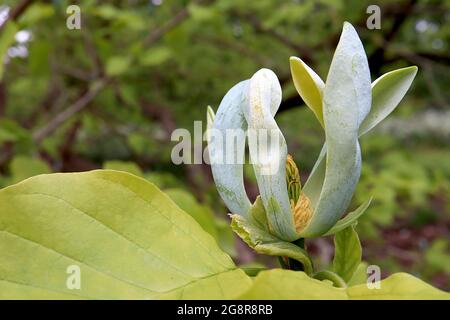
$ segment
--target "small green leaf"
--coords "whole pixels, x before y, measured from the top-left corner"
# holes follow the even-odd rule
[[[357,285],[362,284],[366,284],[367,282],[367,275],[368,277],[367,271],[368,263],[363,261],[359,264],[352,277],[348,283],[349,286]]]
[[[143,66],[153,66],[161,64],[166,61],[172,56],[172,52],[169,48],[165,47],[156,47],[148,50],[142,53],[139,57],[140,64]]]
[[[322,96],[325,85],[322,79],[305,63],[299,58],[294,57],[290,57],[290,64],[291,72],[294,84],[297,91],[305,103],[314,113],[320,124],[324,127],[322,104]]]
[[[123,56],[114,56],[110,58],[109,58],[106,64],[106,73],[110,76],[117,76],[122,74],[127,71],[131,63],[131,59],[129,57]]]
[[[123,161],[117,160],[109,160],[111,161],[106,161],[103,165],[104,169],[120,171],[128,172],[128,173],[141,177],[145,176],[144,175],[143,171],[141,169],[136,163],[132,162]]]
[[[33,3],[24,13],[24,14],[19,17],[19,24],[29,26],[34,26],[43,20],[48,19],[55,14],[55,8],[52,4],[42,3]]]
[[[2,119],[0,119],[0,144],[6,142],[16,142],[22,140],[30,139],[30,135],[28,131],[22,127],[16,122],[13,120],[6,118]]]
[[[410,87],[417,73],[418,68],[415,66],[399,69],[389,72],[376,79],[372,84],[372,106],[370,112],[361,125],[359,132],[360,136],[366,133],[387,117],[398,105]]]
[[[335,254],[333,262],[333,268],[335,272],[339,275],[347,282],[349,282],[358,266],[361,262],[362,250],[358,235],[353,226],[350,226],[335,234],[334,242],[335,246]]]
[[[18,29],[17,25],[13,22],[12,21],[8,21],[4,27],[4,28],[0,35],[0,80],[2,79],[3,75],[4,63],[4,59],[7,53],[9,47],[14,43],[15,39],[15,34],[17,33]]]
[[[9,167],[11,175],[11,184],[19,182],[33,176],[41,174],[46,174],[52,172],[48,164],[40,159],[24,156],[19,155],[13,158],[11,162]]]

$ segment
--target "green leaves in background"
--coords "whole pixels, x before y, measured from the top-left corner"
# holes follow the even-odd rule
[[[18,142],[22,140],[22,141],[30,139],[30,135],[29,132],[14,121],[10,119],[0,119],[0,143],[11,142]]]
[[[77,298],[100,299],[187,298],[231,298],[242,292],[251,282],[244,272],[236,268],[229,256],[221,251],[211,236],[202,230],[192,217],[186,214],[153,185],[142,179],[126,173],[106,170],[72,174],[55,174],[35,177],[0,191],[0,298]],[[67,270],[69,265],[78,265],[81,269],[81,290],[66,289]]]
[[[131,58],[126,56],[114,56],[110,58],[109,58],[107,62],[106,63],[106,73],[110,76],[117,76],[122,74],[126,72],[129,68],[131,64]]]
[[[335,253],[333,263],[333,270],[348,283],[352,279],[353,275],[361,262],[362,250],[358,235],[353,226],[350,226],[335,234],[334,242],[335,246]]]
[[[11,162],[9,167],[11,180],[10,184],[16,183],[23,180],[40,174],[44,174],[51,173],[51,169],[47,163],[42,160],[35,158],[24,156],[16,156]]]
[[[141,65],[147,67],[151,66],[155,66],[163,63],[167,60],[172,57],[172,51],[167,47],[163,46],[159,46],[159,47],[152,48],[143,52],[139,57],[139,61]]]
[[[15,38],[15,34],[17,33],[18,29],[17,25],[13,22],[9,21],[4,27],[0,35],[0,81],[3,77],[4,59],[5,59],[8,49],[14,42]]]
[[[193,217],[198,224],[215,239],[221,248],[223,250],[232,256],[236,256],[236,251],[234,247],[235,241],[234,235],[229,224],[229,222],[222,218],[215,217],[214,213],[209,207],[198,202],[193,195],[181,189],[174,188],[172,189],[165,189],[164,192],[184,211]]]

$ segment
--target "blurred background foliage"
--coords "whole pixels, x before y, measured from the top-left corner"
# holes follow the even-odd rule
[[[450,111],[449,107],[450,55],[450,2],[425,0],[388,1],[301,0],[281,1],[182,0],[62,1],[3,0],[0,6],[0,79],[0,186],[6,186],[40,173],[84,171],[103,167],[131,172],[157,184],[182,208],[194,217],[239,264],[276,266],[275,259],[256,255],[234,237],[228,226],[227,212],[215,190],[208,165],[174,165],[171,161],[171,133],[176,127],[192,130],[194,120],[204,120],[207,104],[217,108],[222,97],[232,85],[249,77],[261,67],[271,68],[277,73],[283,88],[283,100],[277,118],[304,180],[312,167],[324,140],[321,128],[295,91],[291,80],[288,59],[292,55],[299,56],[325,78],[344,20],[349,21],[357,28],[368,55],[373,80],[384,72],[410,65],[418,65],[419,73],[405,99],[386,123],[362,139],[364,166],[353,206],[373,196],[372,206],[360,220],[357,227],[364,246],[364,258],[367,263],[380,265],[384,276],[399,270],[410,272],[443,289],[450,290]],[[318,266],[328,266],[333,256],[332,238],[311,239],[307,244]],[[370,30],[366,27],[367,7],[375,3],[381,7],[381,30]],[[81,30],[70,30],[66,27],[67,7],[76,3],[81,9]],[[251,167],[245,169],[247,191],[253,199],[258,194]]]

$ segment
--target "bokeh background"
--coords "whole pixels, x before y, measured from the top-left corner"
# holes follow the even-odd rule
[[[450,290],[450,98],[449,94],[450,68],[450,1],[411,0],[403,1],[318,0],[269,1],[193,0],[52,1],[2,0],[0,7],[0,128],[0,186],[6,186],[40,173],[84,171],[99,168],[124,170],[142,176],[156,184],[199,222],[240,265],[277,265],[274,258],[256,255],[234,236],[228,226],[227,211],[217,194],[207,165],[174,165],[171,161],[171,133],[176,127],[192,130],[194,120],[204,120],[207,104],[216,109],[227,90],[237,82],[247,78],[263,66],[276,71],[283,88],[283,102],[276,118],[285,135],[291,153],[300,168],[304,182],[325,140],[321,128],[294,89],[290,74],[288,58],[293,55],[300,57],[325,78],[344,21],[350,21],[357,29],[367,52],[373,80],[385,72],[404,66],[418,65],[419,71],[411,89],[395,112],[381,126],[361,139],[364,165],[352,207],[374,196],[372,204],[357,226],[364,249],[363,258],[369,264],[380,265],[383,277],[398,271],[409,272],[445,290]],[[333,243],[331,238],[310,239],[307,244],[318,268],[327,266],[333,259]],[[66,27],[67,7],[75,3],[81,8],[81,30],[70,30]],[[367,7],[376,3],[381,9],[381,30],[370,30],[366,27]],[[245,170],[246,187],[252,199],[259,193],[250,167]]]

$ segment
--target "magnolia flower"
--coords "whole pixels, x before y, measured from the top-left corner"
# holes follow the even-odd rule
[[[208,109],[208,127],[211,132],[208,136],[210,161],[215,182],[221,197],[231,212],[233,229],[251,246],[260,252],[293,257],[302,261],[301,249],[292,247],[292,242],[301,238],[316,237],[335,233],[354,223],[370,204],[370,199],[340,220],[347,210],[360,176],[361,166],[361,152],[358,138],[369,131],[394,110],[410,86],[417,72],[417,67],[402,68],[385,74],[372,83],[367,58],[362,44],[352,24],[345,23],[325,82],[299,58],[290,57],[291,71],[295,87],[305,103],[314,113],[325,132],[325,143],[308,180],[302,189],[297,167],[287,152],[286,142],[274,118],[281,102],[281,86],[276,76],[271,70],[261,69],[249,79],[239,83],[229,90],[223,99],[215,116],[211,108]],[[248,138],[249,154],[252,161],[260,195],[253,206],[248,198],[243,185],[243,170],[246,130]],[[227,154],[240,161],[232,163],[222,163]],[[261,130],[270,133],[270,140],[257,133]],[[227,135],[230,130],[239,132],[233,136]]]

